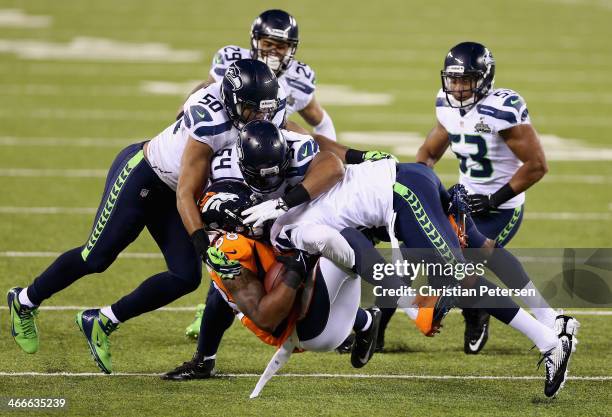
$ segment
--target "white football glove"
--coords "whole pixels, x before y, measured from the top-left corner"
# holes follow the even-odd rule
[[[274,220],[283,214],[288,211],[288,207],[282,198],[276,198],[278,199],[268,200],[245,210],[240,214],[247,217],[243,219],[243,224],[249,224],[253,223],[253,227],[256,228],[263,225],[267,220]]]

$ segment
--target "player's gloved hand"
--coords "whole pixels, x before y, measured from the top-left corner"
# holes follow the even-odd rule
[[[235,276],[240,274],[242,268],[239,261],[229,259],[225,253],[219,249],[211,245],[206,252],[205,261],[207,265],[223,279],[234,279]]]
[[[468,195],[469,202],[469,206],[472,214],[477,215],[482,215],[488,213],[488,212],[497,208],[491,200],[491,195],[476,194]]]
[[[265,222],[269,220],[274,220],[283,214],[288,211],[288,207],[283,198],[276,198],[278,199],[268,200],[245,210],[240,214],[247,217],[243,219],[243,224],[253,224],[254,228],[261,226]]]
[[[297,251],[297,252],[276,257],[276,260],[284,265],[286,269],[285,276],[285,283],[292,288],[296,289],[305,279],[307,275],[308,267],[306,259],[301,251]]]
[[[462,184],[456,184],[448,189],[448,193],[450,198],[450,203],[447,214],[455,216],[456,219],[459,219],[461,214],[467,215],[471,213],[470,201],[468,193],[466,189]]]
[[[395,162],[399,163],[399,161],[397,157],[390,153],[382,151],[378,151],[374,150],[376,151],[367,151],[363,156],[363,161],[376,161],[384,159],[391,159],[395,160]]]

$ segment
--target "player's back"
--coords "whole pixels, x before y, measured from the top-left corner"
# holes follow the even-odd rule
[[[328,191],[310,202],[294,208],[277,219],[272,228],[271,235],[274,240],[281,231],[287,232],[286,226],[304,224],[325,224],[337,230],[342,230],[347,227],[376,227],[388,225],[393,212],[393,186],[396,175],[396,163],[391,158],[374,162],[365,162],[360,164],[347,166],[343,179]],[[279,243],[273,240],[274,245]]]
[[[220,95],[221,82],[218,82],[196,91],[186,101],[183,108],[183,115],[150,141],[148,148],[147,157],[153,169],[163,181],[173,189],[176,189],[180,169],[181,157],[190,134],[195,139],[208,144],[214,150],[220,149],[236,140],[238,133],[224,108]]]
[[[288,156],[289,161],[287,170],[285,174],[285,180],[276,190],[263,194],[259,193],[254,190],[254,193],[267,200],[284,196],[289,188],[293,187],[302,181],[312,161],[319,150],[317,143],[310,135],[305,135],[282,129],[280,130],[287,143],[289,151]],[[215,154],[211,163],[211,173],[210,177],[211,183],[223,180],[232,180],[245,181],[239,166],[237,145],[233,144],[220,150]]]

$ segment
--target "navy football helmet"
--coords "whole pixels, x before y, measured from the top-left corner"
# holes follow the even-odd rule
[[[267,193],[277,190],[285,179],[285,173],[289,164],[288,147],[285,139],[278,128],[271,122],[260,120],[255,120],[246,124],[241,130],[236,144],[239,167],[247,184],[255,191],[259,193]]]
[[[493,89],[495,72],[495,61],[491,53],[484,45],[474,42],[463,42],[453,47],[446,56],[444,63],[444,68],[441,72],[442,89],[446,94],[447,102],[451,107],[464,108],[474,104],[485,96]]]
[[[242,59],[231,64],[226,71],[221,85],[221,95],[226,111],[236,127],[240,128],[250,120],[259,119],[269,120],[273,118],[279,106],[278,93],[279,85],[276,77],[267,65],[259,61],[251,59]]]
[[[224,180],[213,183],[209,186],[198,201],[201,218],[208,230],[220,230],[228,232],[240,233],[252,237],[256,237],[257,233],[249,226],[243,224],[242,211],[260,202],[249,187],[241,181],[231,180]]]
[[[253,58],[257,59],[267,64],[278,76],[288,68],[294,58],[297,48],[299,40],[298,33],[298,26],[294,17],[282,10],[266,10],[256,18],[251,27],[251,48]],[[273,54],[273,48],[262,48],[259,42],[263,39],[270,39],[274,41],[281,42],[287,45],[287,50],[283,55]]]

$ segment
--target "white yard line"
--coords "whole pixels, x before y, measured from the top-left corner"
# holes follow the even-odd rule
[[[328,378],[332,379],[336,378],[349,379],[397,379],[420,380],[541,380],[542,376],[499,376],[477,375],[413,375],[399,374],[395,375],[383,374],[341,374],[319,373],[288,373],[284,374],[278,374],[274,377],[285,378]],[[56,372],[52,373],[36,372],[0,372],[0,376],[14,377],[21,376],[64,377],[158,377],[162,374],[154,373],[123,373],[119,372],[108,375],[102,373],[78,372]],[[568,379],[578,381],[605,381],[612,380],[612,376],[569,376]],[[246,378],[253,378],[260,377],[260,374],[246,373],[230,373],[226,374],[218,374],[219,377]]]
[[[102,308],[102,306],[80,306],[69,305],[65,306],[42,306],[38,308],[43,311],[77,311]],[[565,314],[580,316],[612,316],[612,309],[607,310],[564,310]],[[172,312],[195,312],[195,305],[193,306],[167,307],[161,307],[155,311]],[[460,310],[451,310],[451,314],[459,314]],[[0,310],[8,310],[8,306],[0,306]]]

